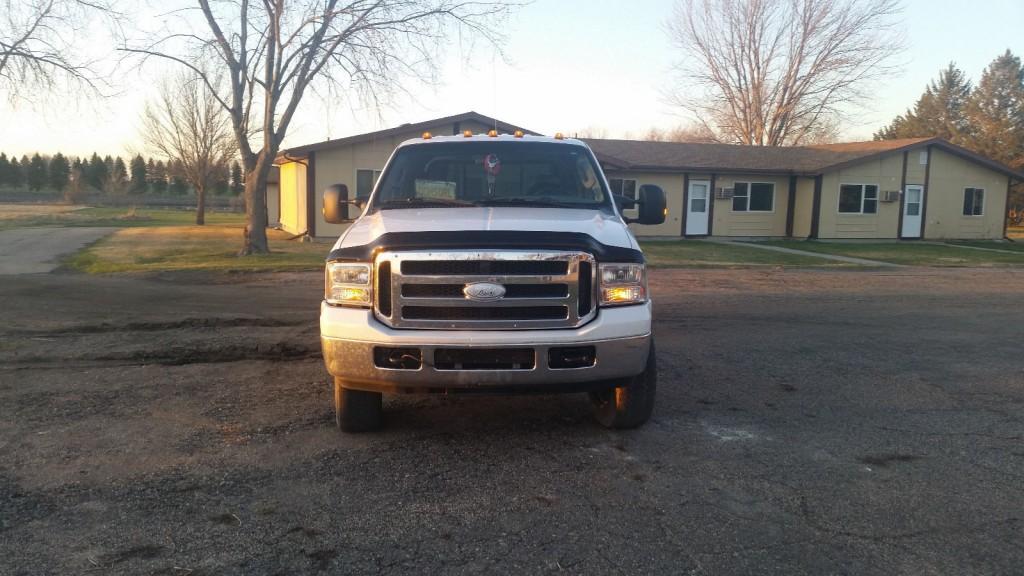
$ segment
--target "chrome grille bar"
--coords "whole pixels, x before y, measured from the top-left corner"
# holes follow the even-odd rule
[[[378,272],[383,268],[390,271],[390,291],[383,291],[389,302],[375,301],[375,314],[379,320],[394,328],[465,330],[489,330],[571,328],[583,325],[595,316],[596,306],[580,310],[580,263],[586,263],[591,276],[581,284],[591,290],[597,285],[595,276],[597,268],[591,255],[583,252],[563,251],[385,251],[377,255],[375,265]],[[443,296],[405,296],[403,285],[437,285],[462,287],[478,282],[523,286],[519,296],[512,294],[493,301],[478,301],[447,290]],[[540,297],[529,294],[528,285],[561,285],[564,296],[555,296],[548,294]],[[488,270],[501,270],[509,273],[492,275]],[[596,302],[596,293],[582,301]],[[560,274],[550,273],[560,270],[565,272]],[[446,270],[460,273],[445,274]],[[402,314],[407,306],[410,313]],[[411,268],[415,273],[406,273]]]

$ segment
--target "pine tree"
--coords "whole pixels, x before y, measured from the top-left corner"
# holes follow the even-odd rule
[[[981,154],[1018,169],[1024,168],[1024,69],[1019,58],[1007,50],[990,64],[983,73],[967,107],[967,116],[974,132],[971,148]]]
[[[12,157],[10,164],[10,176],[9,183],[11,187],[16,189],[21,188],[24,182],[22,163],[19,162],[17,158]],[[27,164],[27,158],[23,157],[24,163]]]
[[[54,155],[50,161],[48,169],[48,184],[50,188],[62,192],[68,184],[71,171],[71,166],[66,157],[59,152]]]
[[[146,192],[148,188],[147,179],[147,167],[145,159],[141,155],[137,155],[131,159],[130,168],[130,192],[133,194],[142,194]]]
[[[244,192],[244,185],[243,174],[239,162],[236,160],[232,162],[231,169],[231,191],[232,195],[239,196]]]
[[[167,191],[167,174],[166,167],[163,161],[159,160],[154,165],[152,169],[148,171],[152,188],[155,193],[162,194]]]
[[[932,81],[915,105],[913,109],[898,117],[874,135],[875,140],[929,137],[942,137],[954,143],[963,145],[971,141],[970,127],[965,111],[972,88],[964,73],[956,67],[954,63],[950,63],[948,67],[941,71],[937,81]]]
[[[41,190],[47,183],[48,178],[47,169],[47,163],[38,152],[33,155],[26,171],[26,182],[30,190],[34,192]]]
[[[10,181],[10,171],[11,173],[10,162],[5,153],[0,153],[0,188],[11,186]]]
[[[109,174],[109,172],[103,160],[95,153],[93,153],[85,170],[85,183],[90,186],[98,190],[102,190]]]
[[[126,164],[121,157],[117,157],[114,162],[112,173],[113,180],[117,183],[122,185],[128,183],[129,177]]]

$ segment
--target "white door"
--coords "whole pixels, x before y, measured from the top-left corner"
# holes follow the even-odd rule
[[[921,238],[921,233],[923,202],[923,187],[918,185],[907,185],[904,194],[904,201],[902,227],[900,235],[901,238]]]
[[[687,235],[708,235],[708,230],[709,207],[710,197],[710,181],[695,180],[689,182],[685,233]]]

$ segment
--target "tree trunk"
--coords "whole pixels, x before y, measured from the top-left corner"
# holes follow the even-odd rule
[[[247,171],[245,181],[246,224],[244,232],[244,243],[239,255],[264,254],[270,253],[266,231],[268,217],[266,203],[266,187],[268,175],[271,167],[272,156],[260,154],[251,168],[246,166]]]
[[[197,225],[205,225],[206,194],[205,187],[199,185],[196,189],[197,200],[196,215],[195,221]]]

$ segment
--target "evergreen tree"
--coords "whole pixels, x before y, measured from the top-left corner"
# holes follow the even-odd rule
[[[241,195],[244,191],[244,184],[242,172],[239,162],[236,160],[232,162],[231,169],[231,193],[236,196]]]
[[[167,192],[167,174],[166,167],[163,161],[159,159],[149,171],[150,183],[154,192],[160,194]]]
[[[170,180],[169,190],[171,194],[178,195],[185,195],[188,191],[188,185],[184,178],[178,175],[173,175]]]
[[[10,162],[5,153],[0,153],[0,188],[2,188],[10,186],[10,171],[11,173]]]
[[[145,160],[141,155],[137,155],[131,160],[130,169],[130,192],[133,194],[142,194],[146,192],[148,188],[147,177],[147,165]]]
[[[114,173],[114,158],[110,155],[108,155],[103,158],[103,162],[106,167],[106,171],[108,176]]]
[[[98,190],[102,190],[105,183],[108,177],[109,172],[103,160],[95,153],[93,153],[85,170],[84,180],[86,184]]]
[[[973,136],[971,148],[981,154],[1018,169],[1024,168],[1024,72],[1020,59],[1008,50],[990,64],[983,73],[977,87],[973,92],[967,108],[967,117],[972,126]]]
[[[112,172],[113,181],[119,185],[122,185],[128,183],[129,177],[126,164],[121,157],[117,157],[114,162]]]
[[[26,171],[26,182],[30,190],[35,192],[41,190],[47,183],[48,178],[47,169],[47,163],[38,152],[33,155]]]
[[[54,155],[50,161],[48,169],[48,183],[49,187],[58,191],[63,191],[68,183],[71,171],[71,166],[66,157],[59,152]]]
[[[17,158],[12,157],[10,164],[10,176],[9,183],[12,188],[21,188],[24,182],[23,170],[22,165]],[[27,164],[27,158],[23,157],[24,163]]]
[[[971,141],[970,127],[965,111],[972,88],[962,71],[951,62],[948,67],[940,72],[939,79],[931,82],[913,108],[895,119],[888,125],[874,135],[875,140],[928,137],[942,137],[954,143],[964,145]]]

